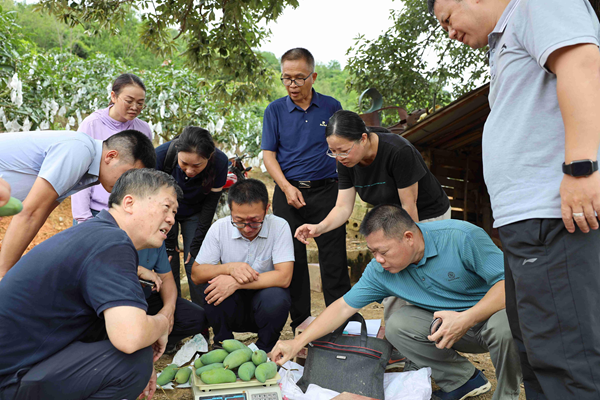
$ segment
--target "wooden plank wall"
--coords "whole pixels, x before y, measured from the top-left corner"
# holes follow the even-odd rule
[[[458,219],[468,221],[482,227],[491,235],[492,231],[492,221],[490,201],[483,179],[483,172],[481,155],[470,156],[462,153],[436,149],[420,149],[424,159],[431,171],[444,189],[450,200],[452,211],[452,219]]]

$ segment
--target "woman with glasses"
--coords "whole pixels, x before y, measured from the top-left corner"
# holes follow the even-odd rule
[[[339,190],[336,205],[324,220],[315,225],[307,224],[301,226],[295,231],[295,238],[306,244],[308,238],[316,237],[340,226],[346,222],[352,213],[357,192],[363,201],[373,205],[386,204],[397,204],[402,206],[415,222],[426,222],[436,220],[449,219],[451,212],[449,200],[440,184],[427,167],[421,155],[409,141],[384,129],[367,128],[358,114],[350,111],[340,110],[331,117],[326,128],[326,138],[329,148],[327,156],[337,159]],[[385,320],[395,310],[384,301],[386,308],[384,314]]]
[[[96,111],[84,119],[76,131],[85,133],[94,139],[104,140],[113,135],[122,131],[131,129],[139,131],[152,140],[152,132],[150,126],[145,122],[137,118],[145,106],[146,89],[140,78],[133,74],[126,73],[117,77],[113,83],[110,96],[111,100],[108,107]],[[108,209],[108,202],[109,194],[100,184],[83,190],[71,196],[72,205],[73,223],[83,222],[95,216],[103,209]]]
[[[177,155],[173,160],[174,165],[164,165],[170,161],[166,159],[172,140],[156,148],[157,160],[156,169],[169,171],[183,191],[183,198],[178,201],[178,207],[175,224],[169,232],[165,243],[170,259],[171,267],[177,286],[178,295],[181,296],[180,281],[180,262],[177,239],[180,229],[183,239],[184,263],[189,285],[191,300],[198,305],[203,305],[204,293],[191,281],[192,266],[208,230],[211,225],[227,176],[228,158],[222,151],[216,148],[211,135],[207,130],[198,127],[188,126],[183,131],[179,137],[174,139]]]

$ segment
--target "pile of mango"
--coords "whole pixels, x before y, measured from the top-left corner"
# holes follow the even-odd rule
[[[182,368],[178,368],[176,364],[171,364],[165,368],[157,379],[157,385],[163,386],[174,380],[179,384],[183,384],[188,383],[192,372],[192,368],[186,367]]]
[[[246,345],[235,339],[229,339],[222,342],[222,349],[217,349],[203,355],[195,361],[196,375],[200,377],[205,384],[212,384],[231,383],[236,382],[238,377],[243,381],[249,381],[255,377],[262,383],[276,376],[277,370],[277,365],[273,362],[267,362],[267,354],[262,350],[252,351]],[[237,376],[234,371],[237,369]]]

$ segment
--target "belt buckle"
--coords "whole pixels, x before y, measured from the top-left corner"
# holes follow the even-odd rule
[[[299,187],[300,189],[307,188],[305,189],[311,188],[311,184],[310,186],[311,181],[298,181]]]

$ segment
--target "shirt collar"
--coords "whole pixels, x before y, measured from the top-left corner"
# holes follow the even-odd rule
[[[271,215],[267,214],[264,219],[264,222],[257,236],[258,237],[267,239],[269,232],[269,226],[270,216]],[[236,227],[232,225],[232,219],[230,215],[228,224],[232,229],[232,233],[231,238],[234,239],[240,239],[249,240],[247,239],[241,235],[240,231]]]
[[[93,175],[99,177],[100,167],[101,163],[103,146],[103,141],[94,139],[94,147],[96,154],[95,154],[92,162],[87,172],[88,174]]]
[[[436,246],[432,238],[430,237],[429,230],[425,224],[416,223],[422,234],[424,242],[425,247],[423,256],[419,262],[414,266],[419,267],[424,266],[428,258],[434,257],[438,255],[438,251]]]
[[[510,0],[512,1],[508,4],[499,20],[494,29],[490,34],[491,35],[501,33],[503,33],[509,21],[521,0]]]
[[[117,226],[118,226],[118,224],[114,218],[110,213],[108,210],[104,209],[105,210],[101,210],[100,213],[98,213],[97,217]]]
[[[312,91],[312,95],[311,104],[309,107],[313,105],[320,107],[320,94],[316,92],[313,87]],[[300,107],[295,104],[288,95],[286,98],[286,102],[287,108],[290,113],[295,109],[299,109],[303,111]]]

